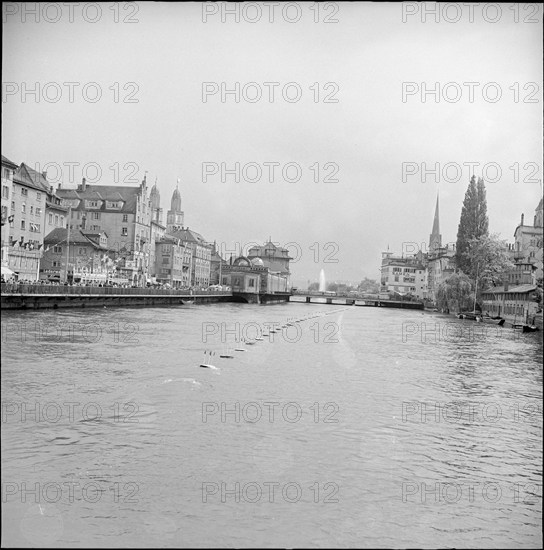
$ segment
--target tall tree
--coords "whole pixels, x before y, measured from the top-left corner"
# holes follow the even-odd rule
[[[502,284],[506,275],[514,266],[510,259],[507,249],[506,241],[500,240],[497,234],[487,235],[477,238],[475,237],[469,240],[469,245],[467,255],[471,269],[467,273],[473,281],[478,281],[478,298],[480,297],[480,293],[488,287]]]
[[[472,176],[465,195],[458,229],[456,249],[456,259],[457,267],[465,273],[471,273],[473,270],[473,265],[470,254],[470,246],[474,239],[478,239],[488,235],[488,230],[489,224],[487,214],[487,207],[485,186],[482,178],[479,178],[477,183],[475,176]]]

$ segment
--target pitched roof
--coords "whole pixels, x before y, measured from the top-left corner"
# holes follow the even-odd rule
[[[536,285],[528,284],[524,284],[522,285],[509,287],[508,290],[504,290],[504,286],[494,287],[488,289],[482,292],[485,293],[490,294],[513,293],[522,293],[533,292],[537,289]]]
[[[50,193],[50,184],[44,176],[31,168],[24,163],[22,163],[17,169],[12,180],[16,183],[42,191],[46,193]]]
[[[95,249],[107,250],[107,248],[94,241],[91,236],[97,234],[87,233],[87,234],[80,230],[70,231],[70,245],[86,245],[91,244]],[[67,244],[68,241],[67,228],[54,228],[44,239],[44,244],[49,245],[54,245],[63,243]]]
[[[14,170],[18,168],[18,165],[7,158],[3,155],[2,156],[2,165],[4,165],[8,166]]]
[[[289,257],[289,251],[282,247],[274,245],[275,244],[270,241],[261,246],[255,246],[251,248],[248,252],[248,257],[252,258],[256,256],[259,257],[293,259]]]
[[[79,200],[77,206],[71,207],[75,210],[86,210],[85,201],[103,201],[99,208],[93,210],[101,211],[111,211],[127,213],[128,212],[136,212],[137,197],[141,192],[141,187],[132,187],[109,185],[93,185],[87,184],[84,192],[79,188],[74,189],[66,188],[57,189],[57,195],[63,199],[68,200]],[[106,208],[106,201],[114,202],[119,201],[123,202],[122,208],[114,210]]]
[[[188,228],[186,228],[170,233],[170,235],[185,242],[192,242],[198,244],[202,246],[211,247],[200,234]]]

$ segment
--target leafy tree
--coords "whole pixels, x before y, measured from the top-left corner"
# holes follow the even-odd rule
[[[454,274],[439,285],[437,292],[437,305],[439,309],[445,309],[453,311],[462,311],[471,310],[473,306],[473,295],[471,292],[471,282],[468,276],[464,274]]]
[[[319,283],[317,282],[313,282],[308,286],[308,290],[311,291],[315,291],[319,290]]]
[[[473,265],[469,254],[471,241],[488,235],[488,229],[489,225],[487,213],[486,193],[483,179],[479,178],[477,183],[474,175],[472,176],[465,195],[457,234],[456,253],[456,259],[457,267],[465,273],[469,273],[473,271]]]
[[[357,290],[361,292],[369,293],[370,294],[374,294],[379,292],[379,284],[375,280],[365,277],[358,286]]]
[[[338,290],[338,284],[336,283],[329,283],[327,286],[327,291],[337,292]]]
[[[469,246],[466,255],[470,267],[468,273],[469,277],[478,284],[478,297],[481,292],[491,286],[496,286],[503,283],[506,273],[511,270],[514,266],[510,259],[507,249],[506,241],[500,240],[497,234],[470,239],[468,242]]]

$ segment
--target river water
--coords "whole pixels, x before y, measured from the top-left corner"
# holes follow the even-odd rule
[[[293,303],[267,306],[224,304],[167,308],[10,312],[2,315],[2,441],[3,545],[29,547],[301,547],[541,548],[542,544],[542,337],[419,311]],[[300,320],[250,346],[235,340],[253,339],[258,330],[289,320]],[[199,368],[203,361],[218,368]],[[248,351],[232,351],[241,345]]]

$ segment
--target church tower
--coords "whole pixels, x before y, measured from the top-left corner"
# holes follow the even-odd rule
[[[442,245],[439,224],[439,197],[437,192],[437,197],[432,232],[430,236],[429,247],[429,254],[436,254]]]
[[[156,181],[152,188],[150,193],[151,215],[151,220],[160,224],[162,224],[162,210],[160,207],[160,193],[157,187],[157,181]]]
[[[167,233],[171,233],[181,229],[184,223],[184,213],[181,209],[181,196],[178,188],[179,182],[179,178],[177,183],[176,188],[173,193],[171,201],[171,208],[167,214]]]
[[[543,199],[541,198],[539,203],[535,211],[536,213],[534,219],[534,227],[537,228],[542,228],[544,224],[543,221]]]

